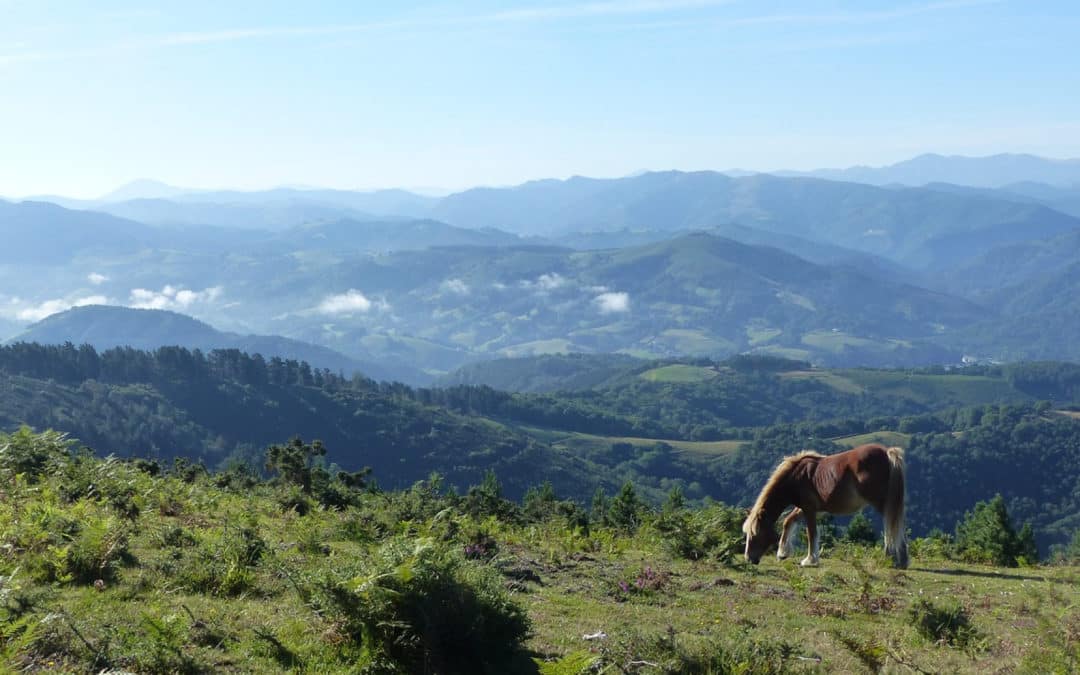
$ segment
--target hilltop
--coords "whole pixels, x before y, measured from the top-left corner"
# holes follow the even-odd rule
[[[767,559],[755,567],[740,561],[742,511],[719,504],[688,510],[674,494],[662,510],[643,506],[630,486],[586,509],[559,499],[549,485],[532,490],[522,505],[504,499],[491,476],[462,496],[445,493],[437,475],[397,493],[371,489],[368,474],[335,474],[310,461],[320,448],[298,442],[270,449],[274,476],[269,482],[240,469],[213,475],[182,461],[169,470],[153,463],[104,460],[73,451],[59,434],[21,432],[1,439],[0,480],[8,488],[0,507],[0,540],[9,554],[0,559],[0,660],[18,670],[268,673],[286,670],[399,672],[580,674],[613,669],[637,673],[740,672],[754,674],[908,669],[982,672],[992,669],[1069,673],[1080,659],[1077,568],[1058,565],[1003,569],[976,540],[923,539],[912,541],[913,568],[894,571],[867,536],[829,526],[819,569]],[[1061,559],[1075,561],[1080,552],[1074,542]],[[969,513],[965,524],[988,523]]]
[[[208,324],[183,314],[171,311],[110,306],[91,305],[75,308],[49,316],[10,339],[5,343],[28,342],[59,345],[69,342],[76,345],[90,344],[100,351],[122,346],[145,351],[175,345],[204,351],[236,349],[247,353],[308,362],[313,368],[326,369],[349,376],[358,372],[375,379],[397,379],[400,370],[389,370],[379,364],[353,359],[325,347],[277,336],[243,335],[216,330]]]

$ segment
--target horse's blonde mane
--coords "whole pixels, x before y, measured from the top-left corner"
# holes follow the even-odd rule
[[[800,461],[809,457],[823,459],[824,455],[814,451],[806,450],[794,455],[788,456],[782,459],[759,494],[744,523],[742,528],[744,532],[751,537],[756,536],[760,527],[761,518],[767,501],[772,491],[781,480],[791,472]]]

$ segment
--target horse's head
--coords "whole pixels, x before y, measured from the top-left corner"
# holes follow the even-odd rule
[[[760,513],[752,513],[743,524],[743,530],[746,534],[745,556],[748,561],[755,565],[759,563],[764,553],[779,542],[779,536],[771,523],[761,523]]]

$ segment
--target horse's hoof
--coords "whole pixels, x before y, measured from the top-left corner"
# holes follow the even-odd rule
[[[800,561],[800,566],[805,567],[817,566],[820,563],[816,560],[811,559],[807,558]]]

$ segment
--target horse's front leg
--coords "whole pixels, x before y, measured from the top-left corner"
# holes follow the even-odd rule
[[[801,566],[814,566],[819,564],[820,543],[816,520],[816,513],[804,512],[804,519],[806,523],[808,544],[808,555],[800,563]]]
[[[798,531],[798,519],[803,516],[803,511],[796,506],[784,520],[781,537],[777,549],[777,560],[783,560],[794,554],[794,540]]]

